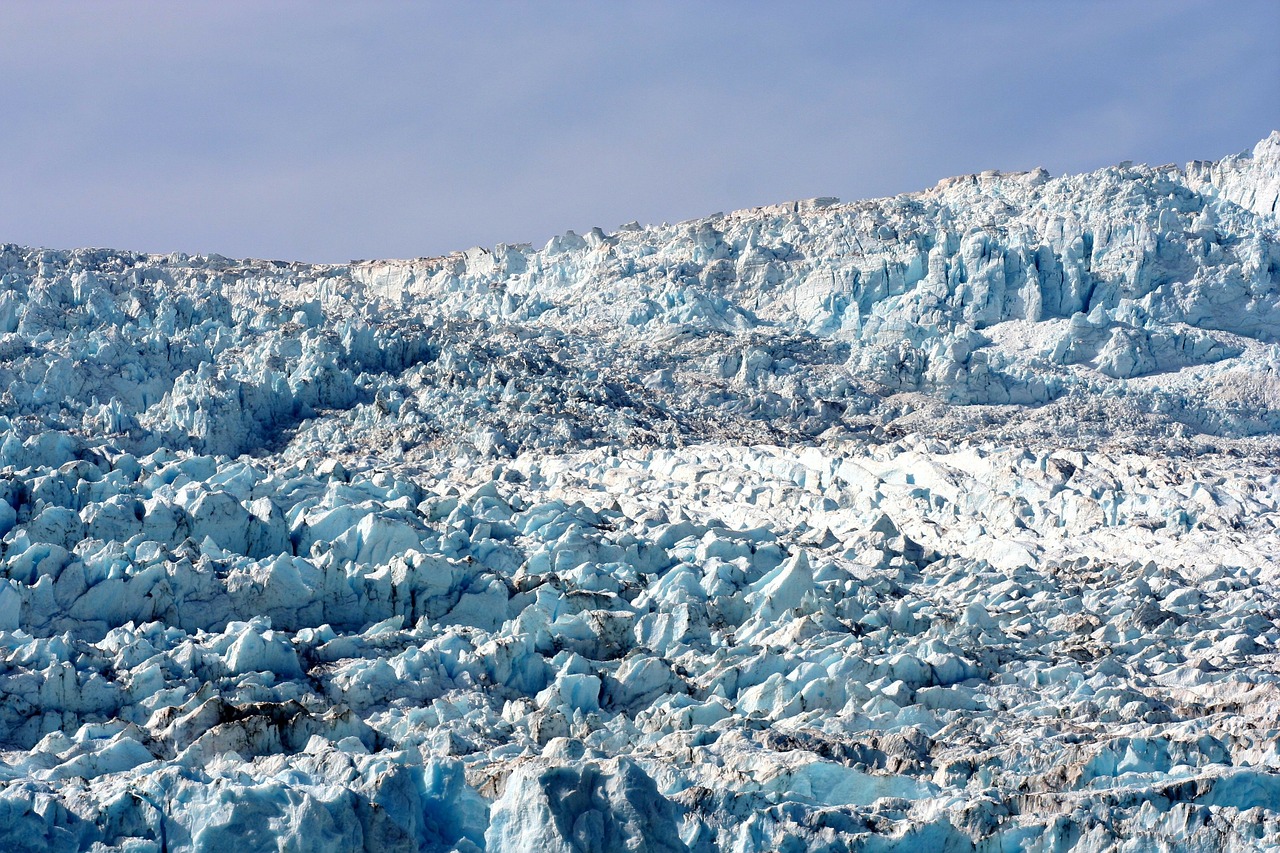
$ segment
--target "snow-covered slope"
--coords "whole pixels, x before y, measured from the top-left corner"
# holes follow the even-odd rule
[[[1276,599],[1280,473],[1273,466],[1280,415],[1280,133],[1245,154],[1182,168],[1125,165],[1075,177],[990,172],[948,180],[922,193],[844,205],[827,198],[704,218],[414,261],[356,262],[341,266],[3,247],[0,264],[0,849],[13,850],[535,850],[962,850],[1253,849],[1280,845]]]

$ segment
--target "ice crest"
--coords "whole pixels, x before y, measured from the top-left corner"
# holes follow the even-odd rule
[[[632,225],[432,258],[326,265],[113,251],[0,248],[0,850],[660,851],[1262,849],[1280,847],[1277,650],[1280,381],[1280,133],[1248,153],[1184,168],[1124,165],[1078,176],[990,172],[949,179],[922,193],[849,203],[820,198],[657,226]]]

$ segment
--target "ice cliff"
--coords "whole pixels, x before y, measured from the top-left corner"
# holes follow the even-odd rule
[[[1280,846],[1280,709],[1276,436],[1280,423],[1280,132],[1245,154],[1182,168],[1123,165],[1080,176],[989,172],[947,180],[924,192],[847,205],[825,198],[646,228],[638,225],[429,259],[321,265],[92,250],[0,248],[0,850],[20,851],[431,850],[447,851],[1252,850]]]

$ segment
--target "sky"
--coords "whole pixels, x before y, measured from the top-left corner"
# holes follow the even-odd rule
[[[1127,160],[1154,164],[1216,158],[1248,148],[1280,124],[1280,1],[1162,0],[947,2],[608,2],[469,3],[395,2],[44,2],[12,0],[0,20],[0,241],[59,249],[83,246],[341,263],[357,258],[422,257],[499,243],[541,243],[568,230],[681,220],[746,207],[819,196],[856,200],[924,189],[945,177],[993,168],[1081,172]]]

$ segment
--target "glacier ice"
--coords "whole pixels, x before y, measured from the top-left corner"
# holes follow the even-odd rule
[[[1080,176],[991,172],[951,179],[923,192],[848,205],[824,198],[651,227],[634,226],[427,259],[327,265],[0,246],[0,849],[17,851],[514,850],[1250,850],[1280,847],[1280,710],[1276,435],[1280,426],[1280,132],[1247,153],[1185,168],[1123,165]]]

